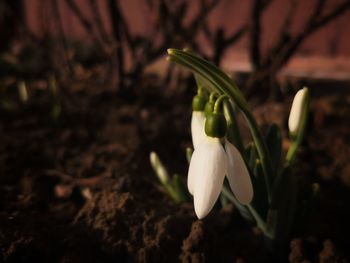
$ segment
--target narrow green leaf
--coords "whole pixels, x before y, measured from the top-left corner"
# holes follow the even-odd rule
[[[268,211],[267,225],[268,229],[271,234],[272,238],[276,240],[286,240],[290,235],[294,220],[295,219],[297,198],[297,180],[295,174],[291,170],[289,166],[286,166],[283,170],[277,177],[275,181],[272,196],[269,212]]]
[[[172,187],[175,193],[175,197],[177,202],[184,202],[189,201],[189,194],[187,188],[183,182],[178,174],[175,174],[172,179]]]
[[[261,165],[261,162],[257,159],[256,158],[253,170],[254,177],[253,175],[252,180],[254,191],[254,196],[252,201],[251,204],[261,216],[264,220],[267,216],[268,208],[268,197],[266,185],[266,180],[265,182],[264,176]]]
[[[248,146],[250,150],[249,151],[248,162],[249,166],[253,172],[254,170],[254,166],[255,168],[256,161],[258,158],[258,154],[254,143],[252,142],[248,144],[250,146]]]
[[[274,176],[274,178],[277,173],[281,163],[282,149],[282,140],[281,133],[279,128],[276,124],[272,124],[269,128],[265,140],[270,154]]]
[[[193,151],[193,149],[189,147],[188,147],[186,149],[186,158],[189,165],[192,157]]]
[[[222,192],[220,195],[220,201],[221,207],[225,207],[227,205],[231,202]]]

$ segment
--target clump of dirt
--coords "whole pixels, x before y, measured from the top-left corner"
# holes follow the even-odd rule
[[[179,173],[184,181],[187,168],[184,152],[186,147],[191,145],[189,131],[191,93],[165,91],[144,82],[142,87],[125,97],[118,97],[114,92],[91,81],[78,89],[73,84],[61,91],[60,99],[62,114],[54,120],[50,114],[52,100],[45,90],[31,90],[31,99],[27,105],[18,106],[13,112],[0,107],[0,261],[7,262],[219,262],[271,262],[271,255],[264,249],[262,233],[243,220],[232,205],[221,208],[216,207],[204,220],[197,220],[194,214],[192,202],[177,204],[171,201],[160,186],[149,165],[149,151],[156,150],[171,173]],[[313,183],[318,183],[320,190],[314,201],[309,220],[304,219],[305,227],[296,231],[293,235],[300,241],[293,241],[289,258],[290,262],[339,262],[346,260],[348,255],[349,240],[343,237],[350,236],[349,220],[350,210],[348,203],[350,199],[348,154],[349,132],[349,110],[346,103],[334,103],[345,98],[313,98],[311,124],[299,155],[298,178],[303,189],[310,190]],[[286,103],[268,103],[254,108],[254,113],[263,129],[267,128],[267,123],[275,122],[285,129],[289,110]],[[288,140],[284,140],[283,145],[288,146]]]
[[[210,244],[211,237],[205,230],[203,221],[197,221],[192,224],[190,233],[188,237],[183,241],[183,247],[182,245],[183,252],[181,256],[182,262],[205,262],[205,259],[211,256],[207,254],[210,253],[210,248],[214,244]]]
[[[291,241],[290,246],[291,250],[288,258],[290,263],[307,263],[311,262],[328,263],[340,263],[347,262],[345,258],[337,252],[337,250],[333,242],[328,239],[323,241],[323,243],[318,241],[315,237],[310,237],[306,239],[295,239]]]
[[[191,221],[191,217],[178,216],[182,211],[177,211],[177,213],[166,213],[169,209],[161,207],[138,198],[128,192],[120,193],[113,191],[103,190],[86,203],[79,212],[74,220],[74,224],[79,225],[84,225],[89,229],[94,230],[99,237],[106,253],[119,260],[124,260],[130,262],[177,262],[177,258],[180,253],[181,241],[185,238]]]

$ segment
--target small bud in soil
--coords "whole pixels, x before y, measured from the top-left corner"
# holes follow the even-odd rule
[[[24,81],[20,81],[18,84],[17,88],[18,88],[19,97],[22,103],[26,103],[28,101],[29,97],[26,84]]]
[[[155,152],[151,152],[150,155],[150,162],[152,167],[162,184],[167,184],[169,181],[169,177],[168,173],[166,169],[160,160],[158,156]]]
[[[320,190],[320,185],[317,183],[313,183],[312,186],[312,192],[314,196],[317,196],[319,194]]]

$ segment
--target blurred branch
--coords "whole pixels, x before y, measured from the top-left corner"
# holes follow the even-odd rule
[[[72,66],[70,62],[69,55],[68,47],[67,43],[62,24],[62,19],[59,10],[58,0],[51,0],[52,10],[56,23],[56,27],[58,34],[58,39],[61,44],[63,56],[64,58],[64,64],[66,64],[66,69],[69,75],[72,73]]]
[[[117,87],[119,88],[123,88],[124,86],[124,79],[125,75],[124,66],[124,56],[122,39],[121,24],[121,18],[119,10],[119,6],[115,0],[109,0],[108,3],[108,8],[110,12],[110,16],[112,28],[113,35],[116,43],[115,44],[115,49],[116,55],[115,57],[117,65],[118,78]]]
[[[253,61],[254,59],[256,65],[260,64],[260,27],[260,16],[264,11],[270,4],[273,0],[255,0],[255,12],[252,11],[252,16],[254,16],[255,23],[254,21],[255,26],[249,25],[249,23],[243,25],[229,36],[225,36],[224,30],[222,28],[218,28],[215,33],[211,33],[207,28],[207,26],[204,26],[204,32],[209,42],[213,43],[213,61],[216,65],[220,65],[221,60],[224,55],[226,50],[244,36],[247,32],[251,32],[250,37],[256,39],[250,43],[254,43],[250,50],[250,56]],[[214,37],[211,36],[214,35]]]
[[[97,0],[89,0],[90,5],[93,15],[94,23],[96,24],[99,34],[101,38],[105,43],[109,43],[110,41],[110,40],[104,27],[102,21],[101,16],[100,9],[96,1]]]
[[[277,63],[276,67],[280,67],[284,66],[306,38],[323,26],[324,26],[350,9],[350,0],[346,0],[324,16],[320,15],[324,6],[324,1],[320,0],[318,5],[317,5],[313,14],[309,19],[306,27],[304,31],[300,33],[293,38],[291,38],[291,41],[285,44],[285,47],[280,51],[279,56],[279,60],[275,63]]]
[[[218,29],[214,38],[213,42],[214,50],[213,59],[212,59],[214,64],[219,65],[225,52],[228,48],[229,47],[239,40],[248,30],[248,26],[242,26],[230,36],[229,37],[225,37],[224,32],[225,31],[221,28]]]
[[[98,44],[101,48],[102,46],[102,44],[98,37],[97,38],[94,32],[92,23],[90,22],[88,18],[85,17],[76,3],[75,0],[65,0],[67,4],[70,9],[76,16],[88,34],[96,44]]]
[[[200,26],[204,24],[207,18],[211,13],[218,5],[220,2],[220,0],[212,0],[208,3],[204,0],[200,0],[200,10],[198,14],[199,15],[195,17],[190,24],[189,28],[189,32],[196,32],[198,31]]]
[[[257,88],[262,88],[262,85],[268,86],[266,88],[270,91],[270,95],[274,98],[278,98],[277,94],[279,89],[276,78],[278,71],[285,65],[298,49],[305,40],[316,31],[330,22],[335,20],[338,17],[350,9],[350,0],[345,0],[327,13],[323,15],[327,0],[317,0],[312,13],[307,20],[307,21],[303,30],[296,34],[292,35],[290,28],[299,2],[298,0],[290,0],[289,7],[277,40],[267,53],[267,54],[260,68],[255,68],[248,82],[248,86],[249,94],[254,94]],[[252,37],[250,41],[255,41],[257,37]],[[257,44],[251,43],[252,47]],[[257,50],[253,50],[252,53],[256,51]],[[252,63],[256,63],[253,60]]]
[[[282,25],[278,39],[275,44],[268,52],[268,54],[262,66],[266,67],[271,64],[271,63],[274,58],[289,41],[290,41],[291,37],[289,31],[290,31],[290,27],[292,23],[292,19],[294,16],[297,9],[298,3],[299,5],[299,0],[289,0],[288,10]],[[325,2],[322,0],[318,2]]]
[[[260,0],[254,0],[251,12],[251,16],[250,37],[250,59],[252,63],[252,65],[254,69],[258,69],[260,66],[260,49],[261,21],[261,17],[263,10],[262,5],[262,1]]]

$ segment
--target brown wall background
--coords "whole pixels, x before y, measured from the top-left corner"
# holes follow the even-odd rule
[[[348,12],[318,31],[308,38],[298,51],[299,54],[329,56],[341,56],[350,57],[350,12]],[[223,0],[209,17],[210,27],[214,28],[221,25],[227,33],[233,32],[248,21],[251,2],[250,0]],[[143,0],[120,0],[121,7],[130,25],[131,31],[138,34],[147,35],[152,32],[152,20],[154,17],[150,14],[148,9]],[[262,51],[266,51],[277,36],[283,20],[287,11],[288,0],[274,0],[264,13],[263,20]],[[40,37],[46,32],[53,31],[51,24],[47,22],[51,15],[49,11],[49,1],[45,0],[24,0],[26,15],[26,21],[29,28]],[[75,39],[88,40],[90,39],[79,21],[69,9],[65,1],[58,1],[59,9],[63,22],[63,29],[66,36]],[[293,33],[302,30],[305,21],[312,11],[315,1],[311,0],[301,0],[299,6],[293,21],[292,27]],[[111,31],[106,1],[97,1],[101,12],[103,21],[107,32]],[[93,14],[87,0],[76,0],[83,14],[91,19]],[[198,10],[198,1],[195,0],[191,2],[191,7],[184,21],[188,21]],[[247,49],[249,42],[245,36],[234,46],[238,50]],[[328,2],[327,11],[340,1],[333,0]]]

